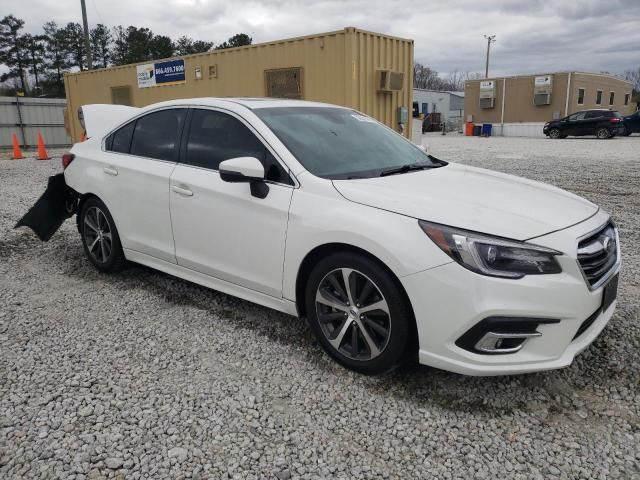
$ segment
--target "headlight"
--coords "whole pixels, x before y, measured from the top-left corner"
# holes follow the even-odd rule
[[[554,256],[562,254],[555,250],[522,242],[499,238],[427,222],[420,220],[419,225],[434,243],[453,259],[466,268],[478,273],[491,276],[516,279],[528,275],[561,273],[562,269]]]

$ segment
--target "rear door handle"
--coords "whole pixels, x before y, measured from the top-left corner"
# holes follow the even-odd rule
[[[193,196],[193,192],[183,185],[181,186],[176,185],[172,185],[172,189],[174,192],[179,194],[183,196]]]
[[[118,171],[115,167],[111,166],[109,166],[103,168],[104,173],[114,176],[116,176],[118,175]]]

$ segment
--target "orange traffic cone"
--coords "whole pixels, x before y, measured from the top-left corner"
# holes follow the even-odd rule
[[[44,144],[42,136],[39,132],[37,138],[37,160],[46,160],[50,159],[50,158]]]
[[[18,141],[17,135],[14,133],[12,135],[13,155],[13,159],[15,160],[19,159],[23,159],[24,157],[21,150],[20,145]]]

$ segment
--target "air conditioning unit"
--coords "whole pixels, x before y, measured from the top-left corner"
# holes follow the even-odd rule
[[[480,98],[480,108],[485,109],[490,109],[495,107],[495,98]]]
[[[551,100],[553,77],[552,75],[536,76],[534,82],[534,105],[538,106],[549,105],[551,104]]]
[[[490,109],[495,107],[496,87],[495,81],[492,80],[480,81],[480,109]]]
[[[404,72],[397,72],[389,70],[377,70],[376,73],[377,90],[383,92],[390,92],[402,90],[404,83]]]

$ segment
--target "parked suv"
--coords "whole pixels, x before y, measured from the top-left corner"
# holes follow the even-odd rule
[[[628,115],[623,118],[623,135],[628,137],[632,133],[640,133],[640,110],[632,114]]]
[[[553,139],[564,138],[568,136],[579,136],[594,135],[600,139],[612,138],[617,134],[622,134],[624,130],[622,121],[622,117],[619,112],[605,109],[588,110],[580,111],[559,120],[553,120],[545,124],[543,130],[544,134]]]

